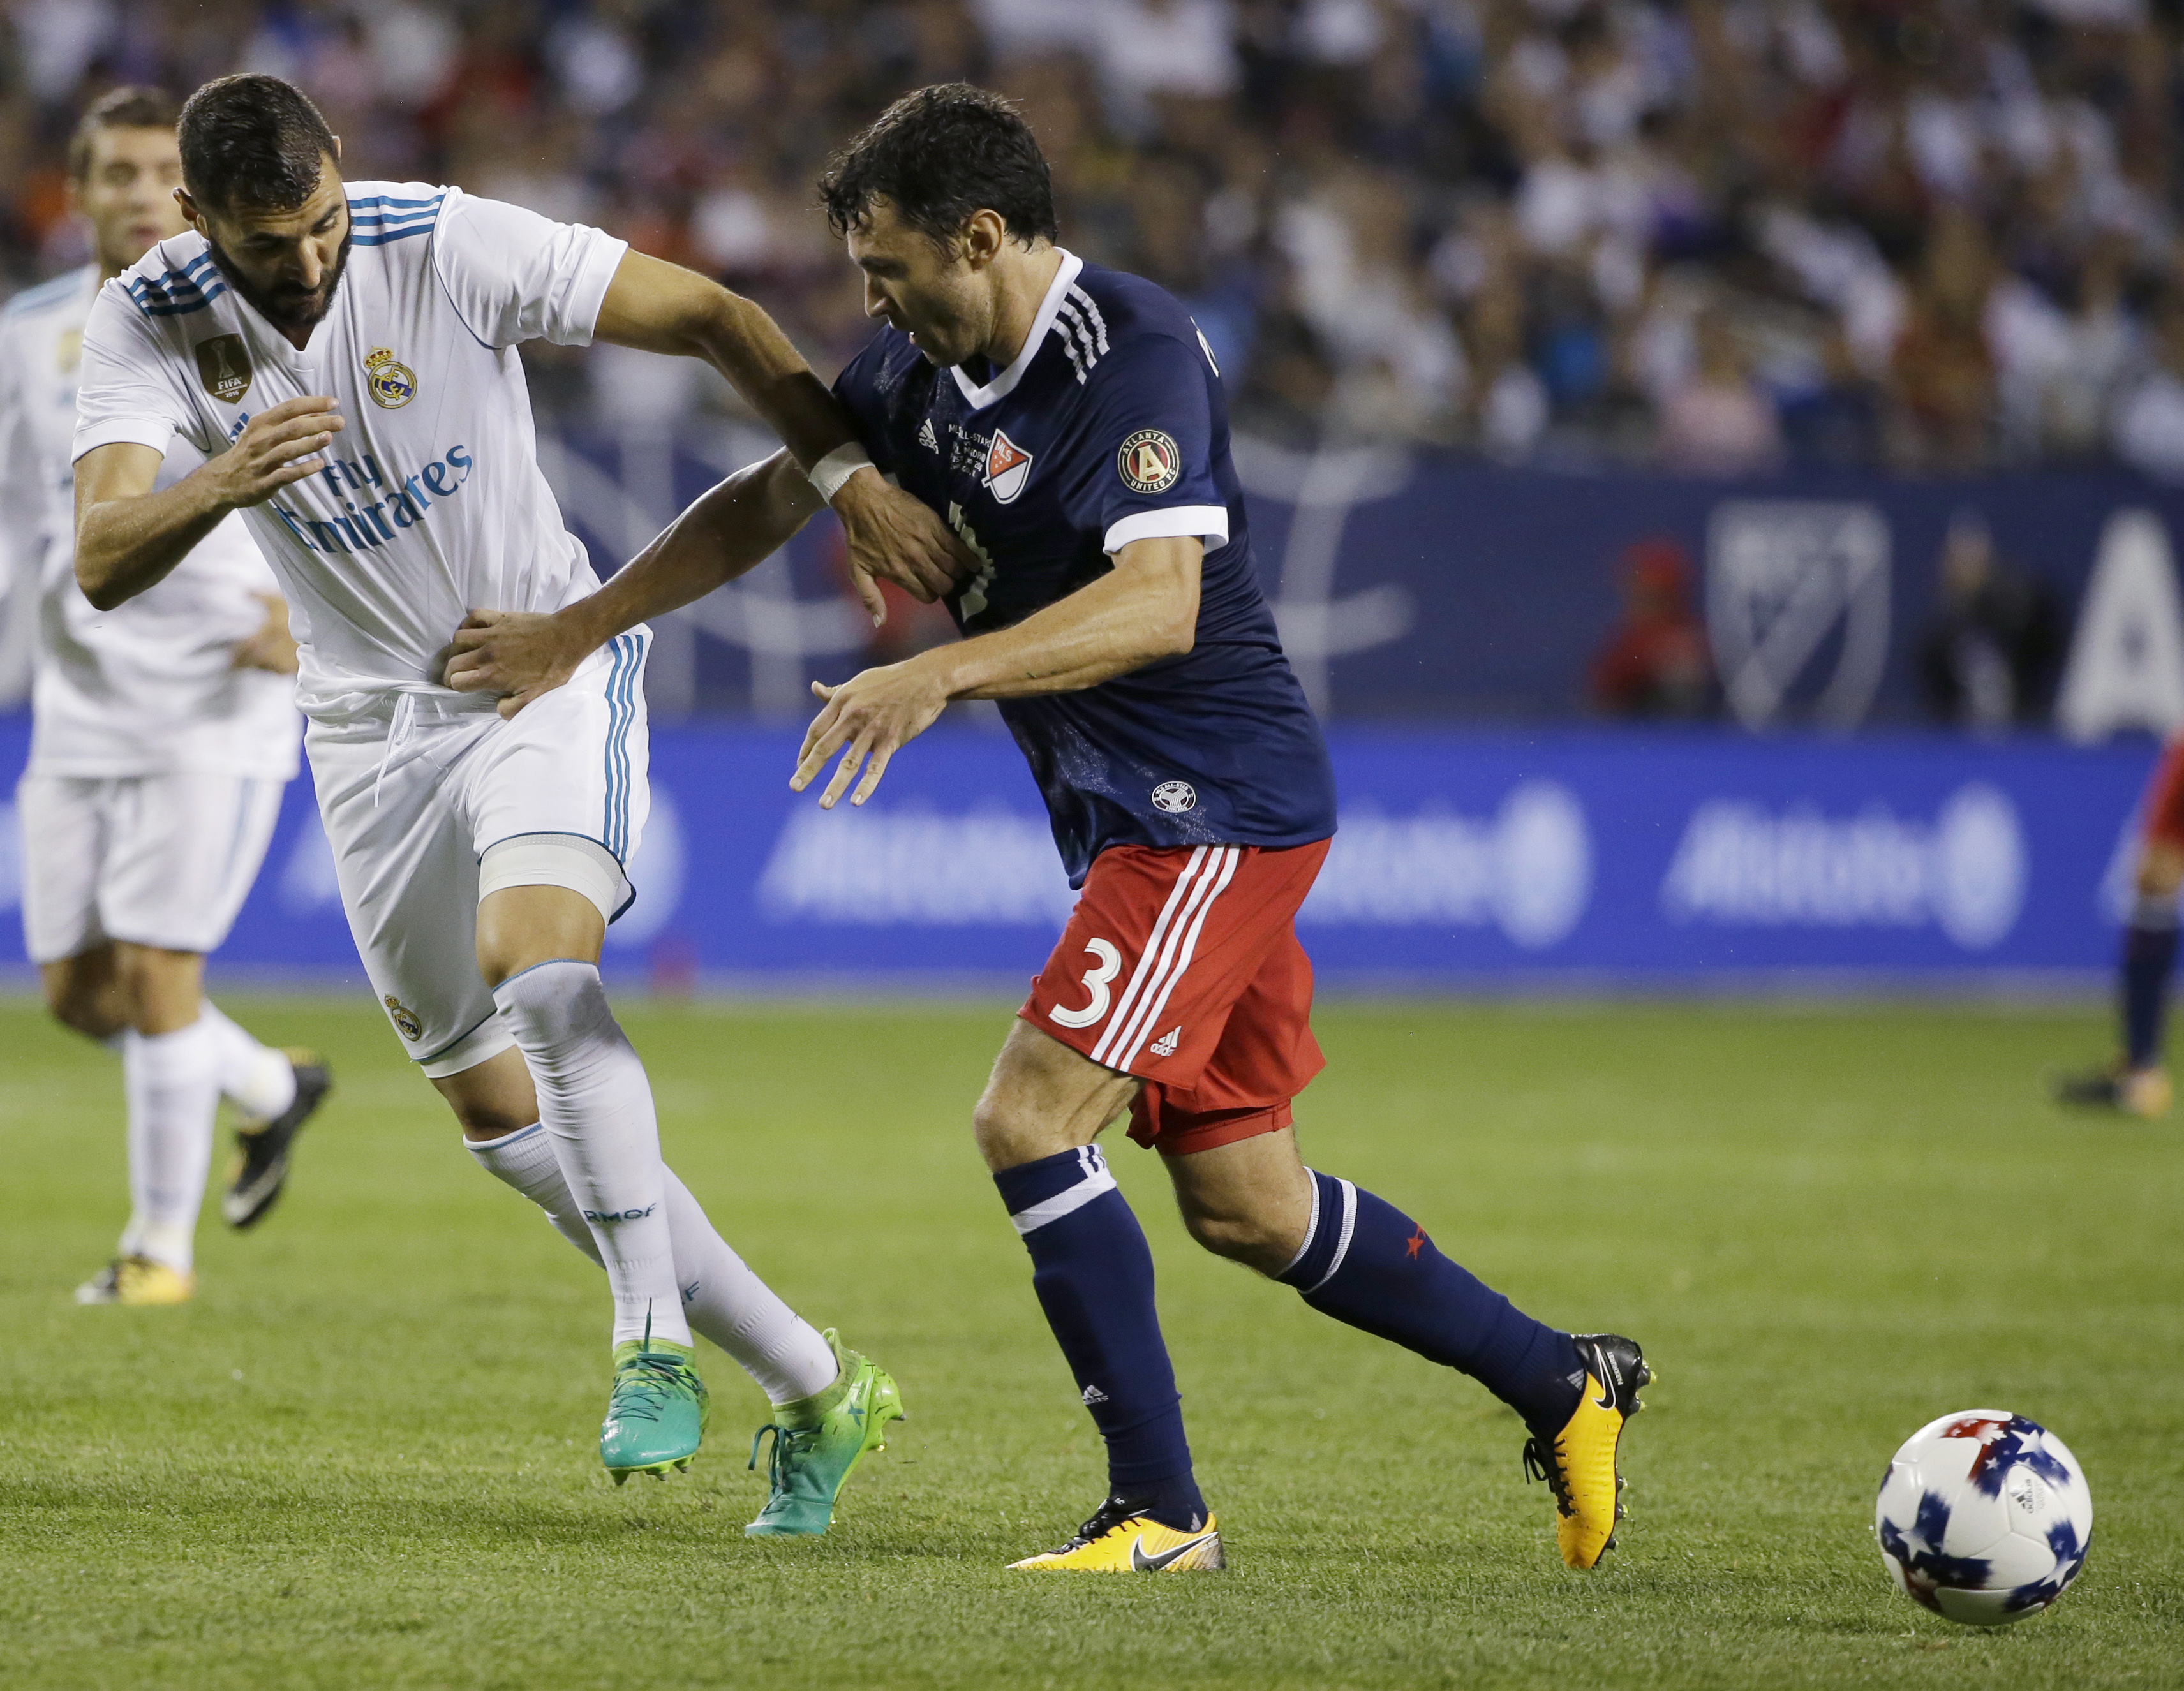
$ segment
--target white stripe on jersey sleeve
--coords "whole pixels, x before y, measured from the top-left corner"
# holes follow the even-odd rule
[[[600,308],[628,244],[588,225],[558,223],[518,206],[449,190],[433,240],[435,268],[459,315],[480,342],[499,348],[539,337],[560,345],[589,345]]]
[[[1103,551],[1111,555],[1138,540],[1164,537],[1201,537],[1209,549],[1226,543],[1229,537],[1228,512],[1223,505],[1192,505],[1137,513],[1117,520],[1107,528],[1103,541]]]
[[[193,438],[191,431],[197,420],[187,394],[178,389],[180,363],[169,356],[117,280],[106,283],[93,303],[85,328],[77,397],[77,424],[71,449],[71,463],[99,446],[120,442],[142,444],[164,454],[178,433],[203,453],[212,449],[211,443]]]

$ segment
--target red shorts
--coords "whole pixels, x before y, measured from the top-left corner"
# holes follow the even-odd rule
[[[2148,843],[2159,843],[2184,852],[2184,736],[2168,740],[2146,789],[2142,821],[2143,839]]]
[[[1294,919],[1329,848],[1325,840],[1283,850],[1239,846],[1158,848],[1134,845],[1110,847],[1095,859],[1067,928],[1019,1016],[1100,1065],[1139,1076],[1145,1082],[1132,1108],[1131,1138],[1173,1155],[1198,1151],[1290,1126],[1291,1099],[1324,1065],[1309,1025],[1312,967],[1294,932]]]

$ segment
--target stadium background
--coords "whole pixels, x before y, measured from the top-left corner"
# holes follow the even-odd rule
[[[18,0],[0,64],[0,271],[22,286],[85,256],[62,202],[62,145],[84,98],[120,80],[189,86],[232,68],[274,70],[309,87],[343,137],[349,174],[447,180],[610,230],[756,296],[829,371],[862,339],[856,282],[809,203],[825,151],[905,87],[960,75],[1019,95],[1054,160],[1069,246],[1158,279],[1188,300],[1228,381],[1264,579],[1306,687],[1334,726],[1346,828],[1308,921],[1323,976],[1357,984],[1957,982],[2084,983],[2107,963],[2132,799],[2156,729],[2184,714],[2184,652],[2167,547],[2183,509],[2184,275],[2176,227],[2178,11],[2131,0],[1970,5],[1535,0],[931,0],[900,5],[315,3],[193,9],[108,0]],[[656,808],[613,966],[671,988],[764,980],[998,981],[1035,965],[1067,904],[1028,781],[988,708],[964,709],[899,765],[870,812],[824,820],[789,805],[783,779],[808,682],[945,636],[944,617],[904,601],[877,643],[843,590],[838,543],[827,528],[660,629],[651,673]],[[604,570],[710,480],[771,445],[711,374],[683,361],[527,348],[546,470]],[[259,889],[223,960],[229,966],[354,971],[322,841],[299,782]],[[2106,618],[2083,615],[2096,567],[2124,589]],[[0,765],[19,765],[28,725],[0,720]],[[0,831],[0,905],[16,897],[12,831]],[[20,594],[2,670],[20,691]],[[2052,726],[2076,687],[2078,745]]]

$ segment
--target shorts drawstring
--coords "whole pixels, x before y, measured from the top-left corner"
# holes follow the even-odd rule
[[[418,693],[404,691],[399,694],[392,718],[388,733],[376,775],[373,790],[373,805],[377,809],[385,776],[390,765],[398,762],[398,754],[415,736]]]

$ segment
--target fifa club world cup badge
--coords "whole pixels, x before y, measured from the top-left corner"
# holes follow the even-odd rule
[[[989,444],[983,483],[998,503],[1005,504],[1014,502],[1027,483],[1034,457],[1019,448],[998,429]]]
[[[417,392],[416,377],[410,368],[396,360],[391,348],[376,348],[366,353],[364,361],[367,374],[367,389],[373,401],[384,409],[399,409],[410,403]]]
[[[406,1040],[415,1042],[422,1037],[424,1030],[421,1021],[415,1014],[403,1004],[393,995],[384,995],[383,1002],[395,1026]]]
[[[1133,492],[1149,495],[1164,492],[1178,481],[1182,465],[1180,450],[1171,437],[1159,430],[1144,430],[1132,435],[1123,443],[1118,456],[1118,474]]]
[[[231,405],[239,403],[252,385],[253,370],[247,346],[240,335],[229,332],[195,344],[194,355],[203,386],[210,396]]]

